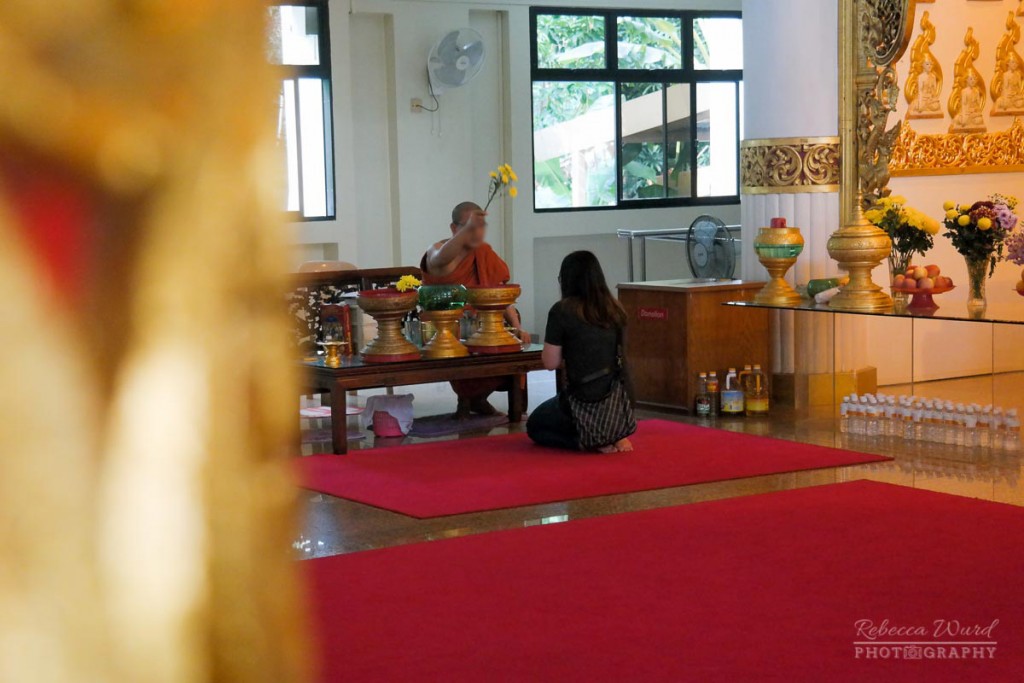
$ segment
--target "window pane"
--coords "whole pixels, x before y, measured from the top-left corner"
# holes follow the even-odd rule
[[[278,133],[279,144],[283,144],[286,158],[287,176],[286,211],[298,211],[300,207],[299,198],[299,171],[296,114],[295,81],[288,79],[283,82],[279,110]]]
[[[720,83],[702,83],[697,85],[697,100],[698,196],[729,196],[737,194],[738,137],[737,106],[737,85],[732,82]]]
[[[668,125],[668,196],[677,197],[688,197],[692,196],[691,185],[691,169],[692,124],[690,98],[691,86],[687,84],[673,84],[666,89],[666,106]]]
[[[676,69],[682,67],[682,20],[678,18],[652,17],[618,17],[617,45],[618,67],[624,69]]]
[[[743,63],[742,20],[738,18],[699,18],[694,20],[693,30],[694,36],[694,68],[719,70],[742,69]]]
[[[298,82],[299,104],[299,126],[301,149],[301,162],[303,205],[303,214],[307,217],[322,217],[327,215],[324,122],[323,82],[318,78],[300,78]]]
[[[549,208],[616,205],[615,108],[614,84],[607,82],[534,82],[533,87],[533,112],[535,175],[535,208]]]
[[[663,89],[662,84],[640,83],[624,83],[620,85],[621,133],[622,196],[624,200],[665,198],[666,194],[664,174],[665,160],[665,139]]]
[[[289,65],[319,65],[319,10],[315,7],[293,6],[286,5],[269,7],[268,46],[268,58],[271,63]]]
[[[605,19],[599,16],[539,14],[537,18],[537,63],[540,68],[606,68],[605,41]]]

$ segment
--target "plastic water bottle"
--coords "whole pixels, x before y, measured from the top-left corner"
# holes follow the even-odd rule
[[[975,448],[977,445],[977,435],[978,417],[974,407],[968,407],[965,414],[964,433],[964,446],[968,448]]]
[[[841,434],[845,434],[849,432],[849,396],[844,396],[840,405],[839,414],[839,431]]]
[[[1021,422],[1016,409],[1009,409],[1006,415],[1006,433],[1004,443],[1005,450],[1013,452],[1018,452],[1021,447]]]

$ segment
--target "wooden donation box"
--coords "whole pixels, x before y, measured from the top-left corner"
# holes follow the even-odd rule
[[[770,310],[722,306],[723,302],[752,299],[763,286],[764,282],[715,281],[684,279],[618,284],[618,296],[629,317],[626,353],[635,388],[637,401],[642,404],[692,411],[700,372],[717,371],[721,382],[728,367],[739,369],[748,364],[759,364],[770,376]]]

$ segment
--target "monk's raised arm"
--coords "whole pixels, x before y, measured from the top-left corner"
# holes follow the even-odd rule
[[[471,214],[463,224],[457,227],[453,234],[452,238],[434,245],[429,249],[426,255],[426,264],[428,272],[437,276],[447,275],[454,269],[465,254],[467,249],[471,231],[477,221],[482,221],[486,216],[486,212],[480,211]]]

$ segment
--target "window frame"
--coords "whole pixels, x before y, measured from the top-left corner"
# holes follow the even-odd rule
[[[531,129],[531,155],[534,175],[536,167],[535,132],[533,128],[533,84],[537,82],[610,82],[614,86],[615,110],[616,204],[604,206],[558,207],[537,208],[534,192],[534,213],[623,210],[676,207],[735,205],[740,203],[740,167],[739,163],[743,69],[719,70],[694,68],[694,20],[709,18],[743,18],[740,10],[662,10],[646,9],[531,6],[529,16],[530,43]],[[623,200],[622,125],[621,87],[623,83],[655,83],[665,86],[680,84],[689,85],[690,111],[697,112],[697,85],[701,83],[736,83],[737,158],[736,195],[697,197],[697,127],[694,119],[690,134],[691,196]],[[537,18],[543,15],[601,16],[605,24],[605,68],[541,68],[538,64]],[[635,17],[678,18],[682,20],[682,68],[656,69],[635,69],[619,68],[617,63],[618,17]],[[663,133],[667,139],[668,126],[665,96],[663,92]]]
[[[334,112],[333,81],[331,63],[329,0],[277,0],[268,4],[268,7],[294,6],[315,8],[318,12],[318,37],[319,65],[272,65],[279,70],[282,87],[286,81],[292,80],[295,85],[296,142],[298,165],[298,189],[299,207],[298,211],[283,210],[284,217],[290,222],[316,222],[337,220],[337,196],[334,139]],[[303,78],[318,78],[322,82],[324,106],[324,159],[326,204],[324,216],[304,216],[304,205],[300,113],[298,81]],[[287,171],[284,178],[287,182]]]

